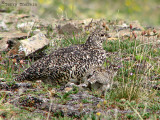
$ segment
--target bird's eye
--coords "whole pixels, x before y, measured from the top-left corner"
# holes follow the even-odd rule
[[[103,34],[101,34],[101,37],[106,36]]]

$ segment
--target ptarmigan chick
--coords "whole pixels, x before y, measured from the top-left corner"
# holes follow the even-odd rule
[[[106,59],[106,51],[103,49],[102,44],[107,38],[108,34],[107,35],[106,31],[100,30],[96,30],[96,31],[92,33],[84,44],[76,45],[68,46],[70,47],[61,48],[42,58],[33,63],[33,64],[18,76],[15,79],[15,81],[21,81],[28,80],[30,81],[41,80],[46,83],[53,84],[59,84],[63,85],[67,83],[69,80],[74,79],[78,82],[80,83],[82,79],[88,70],[90,68],[96,66],[101,66],[104,62]]]
[[[85,80],[84,84],[86,84],[86,87],[91,89],[105,91],[109,90],[112,87],[113,83],[113,79],[116,75],[118,70],[118,67],[114,65],[110,65],[106,67],[104,67],[100,66],[91,68],[89,69],[84,77],[84,82]]]

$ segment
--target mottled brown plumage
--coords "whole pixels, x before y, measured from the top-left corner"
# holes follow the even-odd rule
[[[22,81],[27,80],[31,81],[38,80],[42,80],[43,82],[50,83],[55,84],[53,83],[63,84],[67,83],[70,79],[76,79],[77,82],[80,82],[84,75],[90,67],[97,66],[101,66],[104,62],[106,58],[106,54],[104,49],[103,51],[102,43],[106,40],[106,36],[107,34],[102,30],[98,31],[96,31],[89,36],[85,44],[77,45],[73,45],[65,48],[61,48],[42,58],[38,60],[32,65],[23,72],[22,73],[22,74],[15,78],[15,81]]]
[[[118,67],[114,65],[110,65],[106,67],[100,66],[94,67],[89,69],[85,75],[84,78],[84,83],[85,83],[87,88],[94,89],[96,89],[94,90],[98,89],[102,91],[106,91],[112,87],[113,83],[113,79],[116,75],[117,73]]]

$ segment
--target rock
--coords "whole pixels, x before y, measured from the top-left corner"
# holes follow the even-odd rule
[[[27,22],[23,23],[19,24],[18,23],[17,28],[22,29],[29,30],[34,26],[35,22]]]
[[[0,37],[2,38],[6,37],[4,38],[17,39],[25,38],[29,35],[26,33],[22,33],[18,31],[14,31],[16,32],[0,32]]]
[[[31,17],[29,15],[25,14],[18,14],[16,17],[16,18],[21,19]],[[13,18],[15,16],[14,14]]]
[[[25,56],[27,56],[32,53],[40,49],[49,44],[49,40],[46,38],[44,34],[40,33],[36,34],[38,35],[33,36],[30,38],[23,40],[20,41],[21,45],[19,47],[20,52],[21,50],[25,52]]]
[[[76,115],[78,117],[85,114],[89,114],[98,110],[92,106],[96,106],[98,103],[103,101],[103,99],[96,97],[85,92],[80,92],[76,94],[70,94],[68,97],[71,99],[68,101],[65,102],[67,103],[59,102],[62,100],[52,97],[49,99],[48,100],[45,96],[41,97],[32,95],[31,94],[19,97],[15,96],[15,97],[19,99],[16,99],[12,100],[11,103],[17,106],[20,106],[25,109],[26,109],[26,106],[28,110],[29,109],[34,108],[34,110],[42,110],[50,112],[50,113],[56,115],[54,114],[59,114],[60,112],[64,115],[67,116],[71,116],[71,117]],[[82,101],[85,100],[86,98],[89,102],[82,104]],[[77,104],[74,103],[77,102]]]
[[[40,33],[39,33],[35,35],[30,38],[23,40],[19,41],[8,53],[9,56],[16,57],[14,56],[25,57],[31,55],[33,53],[34,53],[39,50],[43,48],[47,45],[49,44],[49,40],[46,38],[44,34]]]
[[[68,23],[62,26],[59,25],[58,28],[58,33],[60,34],[64,34],[71,35],[76,34],[80,32],[80,29],[79,29],[72,24],[70,23]]]
[[[0,82],[0,90],[3,90],[1,89],[6,90],[14,90],[22,87],[23,88],[33,88],[32,84],[30,83],[18,83],[4,82]]]
[[[0,46],[1,44],[0,48],[0,52],[5,51],[7,51],[8,47],[7,40],[8,42],[8,38],[2,38],[4,39],[0,40]]]
[[[66,87],[65,90],[66,93],[70,92],[73,88],[71,87]]]
[[[0,38],[2,38],[0,41],[0,46],[1,44],[0,48],[0,52],[4,51],[8,51],[10,49],[15,45],[16,45],[16,43],[17,41],[15,40],[25,38],[29,35],[26,33],[21,33],[18,31],[15,32],[0,32]]]
[[[5,23],[4,22],[3,20],[1,23],[0,21],[0,31],[8,31],[9,30]]]

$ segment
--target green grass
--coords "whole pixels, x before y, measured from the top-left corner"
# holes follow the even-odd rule
[[[152,81],[156,81],[158,86],[160,82],[152,76],[160,76],[160,68],[157,62],[157,57],[159,61],[160,52],[160,48],[153,46],[153,44],[143,44],[142,40],[128,39],[119,39],[115,40],[109,41],[103,46],[105,50],[112,54],[106,58],[109,63],[105,63],[106,65],[110,63],[118,64],[120,68],[118,71],[118,73],[114,79],[114,81],[119,83],[116,87],[107,92],[106,96],[104,96],[106,103],[102,102],[98,104],[100,106],[93,106],[96,108],[100,108],[106,111],[111,113],[104,116],[100,114],[92,113],[84,116],[79,119],[85,120],[92,119],[92,120],[105,119],[152,119],[150,120],[160,119],[160,114],[159,116],[160,108],[160,91],[154,89],[150,86],[146,86],[151,84],[151,77]],[[94,0],[93,2],[89,1],[71,1],[60,1],[52,0],[52,4],[50,4],[46,8],[47,3],[42,2],[39,6],[41,11],[41,15],[51,16],[55,16],[58,18],[62,16],[70,18],[77,18],[77,14],[79,19],[82,15],[86,18],[90,17],[101,18],[106,18],[107,15],[107,21],[113,21],[110,19],[123,19],[129,16],[131,20],[136,19],[143,21],[147,21],[147,27],[149,23],[156,24],[160,24],[159,13],[156,6],[159,2],[158,0],[137,1],[133,0],[113,1],[107,1],[101,2]],[[21,119],[25,120],[32,119],[47,119],[49,115],[49,118],[55,120],[69,120],[76,119],[78,116],[68,117],[64,116],[60,110],[53,114],[45,113],[45,114],[33,112],[36,108],[24,107],[17,107],[9,103],[10,101],[10,93],[7,91],[0,91],[0,119]],[[6,53],[4,51],[1,55],[4,63],[0,64],[0,78],[4,78],[7,83],[7,85],[12,86],[16,83],[12,81],[15,75],[15,74],[19,74],[34,61],[29,59],[27,64],[24,65],[24,68],[20,67],[19,61],[15,63],[13,59],[6,57]],[[50,40],[54,39],[55,46],[47,46],[44,51],[49,54],[50,50],[54,48],[57,49],[61,47],[66,47],[75,44],[83,44],[88,36],[80,35],[77,38],[73,33],[73,37],[69,37],[66,35],[64,35],[63,39],[56,39],[57,34],[53,34],[54,30],[52,25],[48,25],[48,26],[40,29],[45,32],[46,37]],[[61,86],[56,86],[41,84],[39,87],[36,82],[31,84],[36,88],[41,88],[36,91],[28,90],[24,93],[19,95],[22,101],[26,99],[28,94],[35,96],[40,96],[38,95],[44,94],[48,100],[51,98],[50,94],[48,94],[53,87],[56,89],[60,89]],[[53,101],[64,104],[71,99],[70,98],[69,95],[78,93],[79,89],[75,87],[70,91],[65,93],[57,92],[56,91],[55,95],[60,101]],[[28,14],[28,11],[20,9],[16,10],[18,8],[12,7],[5,7],[3,4],[0,8],[2,9],[6,9],[7,13],[16,12],[17,15],[23,13]],[[103,97],[96,91],[88,92],[96,97]],[[81,102],[82,104],[93,103],[89,99],[82,99]],[[131,111],[131,113],[116,113],[115,108],[123,111]],[[33,31],[38,28],[35,25],[30,32],[30,36],[34,35]],[[87,8],[88,4],[92,6],[99,3],[94,9]],[[16,27],[16,30],[24,32],[29,32],[26,30],[21,30]],[[76,100],[74,104],[80,104]],[[10,21],[7,25],[11,26]],[[149,13],[152,17],[148,17]],[[117,56],[119,58],[117,61]],[[80,3],[79,5],[76,4]],[[44,9],[43,4],[45,7]]]
[[[154,57],[158,57],[160,52],[159,50],[155,53],[153,50],[152,45],[147,45],[139,47],[137,51],[134,49],[141,44],[139,40],[136,41],[136,46],[135,45],[135,40],[131,41],[129,39],[118,42],[120,41],[116,40],[118,41],[109,41],[107,45],[107,46],[104,47],[105,50],[109,52],[119,52],[120,55],[121,53],[121,59],[123,59],[121,65],[122,65],[119,71],[117,76],[115,77],[115,81],[119,81],[120,86],[119,84],[118,88],[110,92],[110,94],[109,94],[111,99],[120,99],[124,98],[129,101],[136,100],[140,99],[142,97],[143,99],[143,95],[148,95],[144,97],[148,97],[151,93],[149,93],[149,90],[146,90],[141,86],[145,83],[149,83],[150,81],[145,80],[144,77],[145,76],[149,77],[152,76],[151,71],[157,71],[159,69],[157,65],[153,63],[154,59]],[[143,63],[147,64],[151,64],[153,67],[153,68],[150,72],[144,65],[141,69],[140,66],[134,66],[137,64],[143,64]],[[111,58],[108,58],[109,61],[115,61],[113,57],[109,57]],[[128,60],[123,60],[128,57],[131,56],[132,56],[132,58]],[[150,60],[148,56],[148,54],[150,56]]]
[[[160,56],[160,49],[155,47],[151,44],[141,45],[141,40],[134,40],[126,39],[120,40],[108,41],[106,46],[104,43],[104,49],[108,52],[112,54],[105,59],[114,64],[120,64],[120,68],[117,75],[114,79],[115,82],[118,82],[117,88],[110,90],[104,97],[108,103],[99,103],[101,109],[105,109],[110,108],[111,110],[116,116],[103,116],[95,113],[88,115],[83,116],[81,119],[92,119],[94,120],[102,118],[111,119],[115,118],[134,119],[160,119],[160,116],[155,112],[160,111],[159,98],[160,92],[156,90],[149,86],[145,86],[144,84],[150,84],[149,78],[156,75],[160,74],[160,68],[156,62],[156,58]],[[0,107],[1,111],[0,116],[8,119],[12,118],[23,119],[21,118],[28,119],[36,118],[39,119],[46,119],[47,115],[45,116],[39,113],[33,113],[31,108],[26,108],[30,110],[21,109],[14,106],[8,103],[7,100],[10,96],[6,97],[6,93],[1,93],[0,100]],[[16,83],[12,81],[15,73],[20,73],[25,68],[20,68],[19,63],[15,64],[13,60],[5,57],[5,52],[2,55],[4,61],[6,61],[5,65],[1,64],[0,67],[1,69],[0,78],[4,78],[7,82],[11,86]],[[69,46],[75,44],[81,44],[85,42],[87,36],[77,38],[75,37],[63,39],[61,41],[57,41],[57,48]],[[70,91],[66,93],[61,93],[57,92],[56,94],[60,100],[56,102],[64,104],[70,100],[69,95],[71,94],[75,94],[79,92],[78,88],[75,87]],[[27,94],[31,94],[37,96],[41,94],[45,94],[54,86],[42,84],[42,89],[38,91],[28,91],[22,96],[21,100],[25,99]],[[63,116],[60,111],[50,116],[53,119],[68,120],[76,118],[77,116],[72,117],[74,118]],[[111,108],[117,108],[121,110],[129,110],[133,113],[121,114],[116,112]],[[90,91],[91,94],[97,97],[101,97],[101,95],[95,91]],[[152,68],[148,68],[145,66],[136,66],[138,64],[152,65]],[[83,99],[81,102],[84,104],[92,102],[87,99]],[[31,60],[28,60],[29,64],[35,62]],[[14,70],[15,66],[20,69],[16,71]],[[38,86],[35,83],[32,84],[36,87]],[[117,56],[121,59],[116,60]],[[56,86],[55,88],[60,88],[60,86]],[[112,53],[119,53],[116,55]],[[27,63],[25,67],[29,66]],[[50,47],[46,48],[50,50]],[[145,79],[146,76],[149,79]],[[75,104],[79,104],[76,101]],[[50,96],[45,96],[48,98]],[[156,81],[155,79],[152,80]],[[50,29],[52,28],[47,28]],[[158,80],[157,83],[158,85]]]

